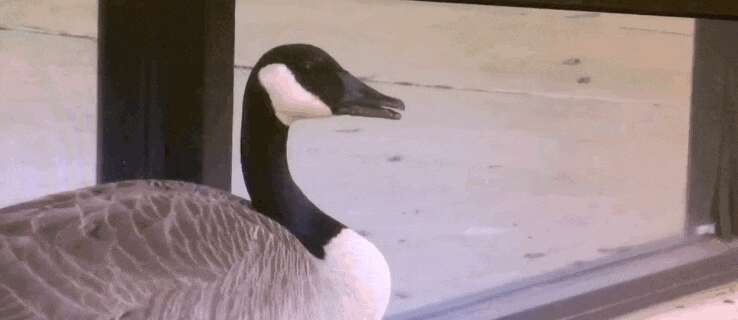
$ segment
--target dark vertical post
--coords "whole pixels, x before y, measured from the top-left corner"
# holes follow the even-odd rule
[[[98,94],[98,183],[127,179],[154,178],[185,180],[230,190],[232,130],[235,0],[197,0],[185,1],[163,0],[99,0]]]
[[[696,23],[693,76],[693,83],[688,182],[688,221],[687,225],[690,229],[696,225],[717,222],[718,233],[726,239],[738,233],[738,47],[735,42],[738,37],[738,21],[728,21],[699,19]]]

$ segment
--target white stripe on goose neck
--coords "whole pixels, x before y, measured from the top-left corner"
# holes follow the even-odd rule
[[[301,86],[290,69],[285,64],[270,64],[260,69],[258,73],[258,77],[261,84],[268,94],[270,98],[276,116],[284,125],[288,126],[293,122],[300,119],[323,117],[327,117],[332,115],[330,108],[318,97]]]

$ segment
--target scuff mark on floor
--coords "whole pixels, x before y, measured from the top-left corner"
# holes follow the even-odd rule
[[[18,32],[27,33],[39,34],[41,35],[56,36],[68,38],[74,38],[95,41],[97,41],[97,37],[89,35],[78,34],[74,34],[63,31],[58,31],[48,30],[36,27],[30,26],[21,26],[23,25],[16,26],[0,25],[0,31]]]
[[[401,291],[399,291],[395,293],[394,296],[399,299],[405,299],[410,298],[411,295],[409,293]]]
[[[563,61],[562,64],[567,65],[577,65],[581,63],[581,59],[573,57],[574,58],[570,58]]]
[[[524,258],[529,259],[538,259],[546,256],[546,254],[544,253],[528,253],[524,255]]]
[[[694,34],[664,30],[654,29],[635,27],[621,26],[620,28],[624,30],[635,31],[650,32],[663,34],[674,35],[691,37]]]
[[[245,70],[249,71],[253,70],[254,67],[249,65],[244,65],[234,64],[234,69],[241,70]]]
[[[601,248],[597,249],[598,252],[604,254],[619,254],[627,252],[633,249],[633,247],[631,246],[620,246],[622,247],[605,248]]]
[[[583,13],[570,15],[565,16],[565,18],[571,19],[590,18],[595,18],[600,16],[602,14],[598,12],[585,12],[587,13]]]
[[[587,84],[591,82],[591,77],[587,76],[582,76],[584,77],[580,77],[577,79],[577,83],[582,84]]]

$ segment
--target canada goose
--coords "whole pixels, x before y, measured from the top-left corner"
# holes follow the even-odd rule
[[[402,101],[379,93],[347,72],[323,50],[305,43],[277,47],[265,53],[253,69],[245,90],[242,135],[242,166],[251,202],[225,192],[204,186],[177,181],[145,180],[117,182],[58,194],[0,209],[0,319],[252,319],[256,320],[289,319],[380,319],[384,313],[390,296],[390,273],[384,257],[370,242],[324,213],[303,194],[290,176],[286,155],[286,143],[290,125],[297,120],[343,114],[398,119],[401,115],[387,108],[404,109]]]

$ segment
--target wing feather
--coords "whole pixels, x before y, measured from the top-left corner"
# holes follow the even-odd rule
[[[0,319],[232,319],[236,316],[253,315],[274,316],[309,297],[310,274],[315,262],[293,236],[278,224],[251,209],[248,201],[219,190],[184,182],[148,180],[107,184],[58,194],[0,209]],[[283,301],[286,292],[293,292],[297,301]]]

